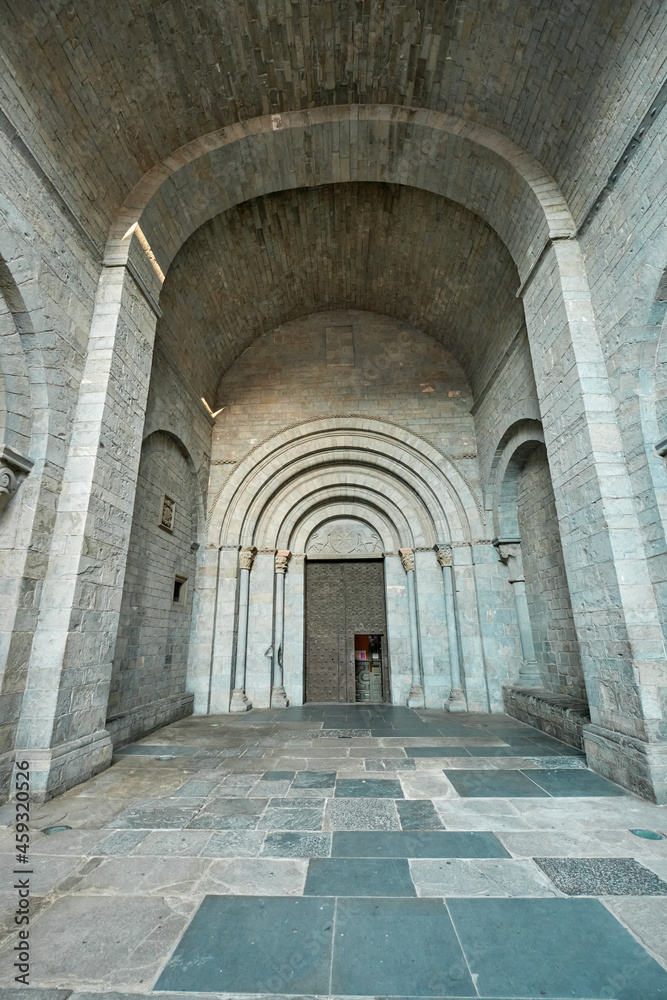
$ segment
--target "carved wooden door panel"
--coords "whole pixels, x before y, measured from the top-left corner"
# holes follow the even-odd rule
[[[340,669],[341,653],[344,665],[345,657],[345,590],[343,562],[312,562],[306,562],[306,656],[305,701],[334,702],[347,700],[347,686],[346,671]]]
[[[386,660],[386,623],[383,562],[378,560],[332,561],[310,561],[306,562],[306,648],[305,701],[355,702],[354,634],[378,634],[383,635]],[[388,698],[388,684],[385,684],[385,698]]]

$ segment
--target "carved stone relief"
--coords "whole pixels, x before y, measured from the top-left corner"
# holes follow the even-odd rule
[[[382,541],[376,531],[369,525],[351,518],[341,518],[328,522],[319,528],[311,535],[307,545],[307,557],[312,558],[380,557],[383,553]]]

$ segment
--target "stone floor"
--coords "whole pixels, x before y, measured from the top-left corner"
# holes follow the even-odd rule
[[[650,1000],[667,996],[667,839],[641,839],[632,830],[667,832],[667,810],[644,802],[588,770],[579,752],[507,716],[456,715],[394,707],[317,706],[182,720],[121,751],[109,770],[50,803],[32,809],[31,999],[86,1000],[89,993],[204,995],[551,998]],[[13,829],[0,829],[3,922],[0,943],[0,983],[12,987],[16,946]],[[73,828],[49,835],[36,832],[53,825]],[[4,806],[0,820],[11,823],[12,807]]]

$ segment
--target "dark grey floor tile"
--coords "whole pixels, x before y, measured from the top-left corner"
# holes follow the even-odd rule
[[[114,751],[114,754],[120,756],[130,755],[145,756],[190,756],[199,752],[201,748],[167,745],[155,745],[131,744]]]
[[[369,779],[338,779],[335,788],[335,797],[340,798],[404,798],[400,782],[396,779]]]
[[[365,758],[365,769],[370,772],[395,771],[412,771],[416,769],[415,760],[408,758]]]
[[[443,823],[430,800],[397,800],[397,807],[403,831],[416,830],[440,830],[444,829]]]
[[[528,753],[528,749],[524,746],[490,746],[486,747],[472,746],[467,748],[469,755],[473,757],[520,757],[524,756]],[[539,750],[538,746],[530,748],[534,755],[539,755],[534,752]]]
[[[408,862],[404,859],[395,859],[343,858],[313,858],[309,863],[304,891],[304,895],[333,896],[415,896],[416,892],[410,874]]]
[[[261,854],[262,857],[286,858],[329,858],[331,851],[331,833],[295,832],[270,832],[266,836]]]
[[[547,797],[548,793],[540,786],[531,781],[522,771],[504,771],[468,770],[464,769],[456,770],[451,769],[443,771],[459,794],[464,797]]]
[[[623,796],[628,794],[626,790],[601,776],[589,770],[569,769],[535,769],[526,773],[553,797],[618,796]]]
[[[377,996],[381,994],[429,997],[473,997],[477,995],[449,917],[442,901],[430,899],[398,899],[344,898],[337,901],[331,992],[338,995]]]
[[[537,858],[533,859],[544,871],[560,891],[570,895],[642,895],[667,895],[667,884],[655,874],[632,858]]]
[[[296,897],[206,896],[154,988],[159,991],[265,993],[273,994],[328,994],[334,917],[334,899]]]
[[[332,857],[403,858],[505,858],[511,857],[493,832],[432,831],[410,832],[386,831],[335,831],[332,837]]]
[[[298,771],[292,784],[292,789],[305,788],[333,788],[336,781],[336,772],[312,771]]]
[[[481,997],[510,996],[613,998],[617,1000],[646,1000],[667,997],[667,974],[596,899],[464,899],[446,901],[470,968],[477,974],[476,983]]]
[[[461,746],[443,747],[424,746],[426,747],[406,747],[405,752],[409,757],[418,758],[439,758],[462,757],[470,756],[469,749]]]
[[[266,781],[286,781],[292,780],[295,776],[296,772],[292,771],[266,771],[261,775],[261,780]]]

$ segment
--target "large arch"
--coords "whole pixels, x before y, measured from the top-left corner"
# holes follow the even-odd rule
[[[128,197],[110,233],[104,262],[111,267],[144,258],[160,284],[175,254],[191,233],[212,217],[237,204],[277,190],[355,180],[391,182],[425,189],[457,202],[484,218],[510,250],[523,280],[539,258],[549,238],[573,237],[576,226],[554,179],[536,161],[512,141],[488,128],[445,113],[383,105],[346,105],[266,116],[238,123],[183,146],[142,178]],[[344,148],[346,155],[333,159],[330,152],[335,148]]]
[[[573,602],[591,671],[600,675],[618,665],[608,640],[622,633],[623,654],[630,660],[662,658],[665,650],[653,600],[643,600],[641,616],[635,613],[650,584],[643,548],[638,554],[637,571],[630,580],[619,568],[626,555],[623,538],[637,523],[623,506],[633,498],[627,468],[618,464],[613,406],[584,264],[568,208],[553,179],[523,150],[491,130],[439,113],[371,106],[347,106],[259,118],[212,134],[178,151],[139,183],[111,231],[97,295],[86,365],[65,478],[65,494],[77,494],[80,509],[95,510],[98,483],[114,481],[118,492],[108,509],[116,547],[107,559],[109,572],[118,575],[125,561],[128,541],[127,498],[134,490],[159,296],[166,269],[186,237],[203,222],[241,200],[284,188],[358,179],[408,184],[438,193],[476,212],[496,231],[514,259],[519,274],[544,429],[564,533],[564,552],[576,584]],[[595,721],[642,740],[660,727],[654,708],[648,725],[637,684],[624,682],[627,672],[619,680],[623,698],[605,702],[600,681]],[[58,568],[67,603],[79,608],[80,568],[94,516],[84,516],[72,527],[66,503],[59,511],[59,529],[67,539],[68,558]],[[55,682],[80,653],[69,634],[53,633],[44,605],[45,625],[38,652],[47,647]],[[600,562],[605,567],[606,603],[611,610],[603,629],[597,627],[598,601],[590,599],[590,570]],[[108,647],[115,615],[96,608],[85,640]],[[596,544],[582,556],[577,518],[583,504],[599,513],[595,526]],[[113,424],[125,444],[121,452],[99,449],[100,437]],[[81,751],[81,757],[92,760],[107,736],[101,728]],[[576,459],[568,445],[566,425],[577,424],[579,449]],[[578,461],[588,462],[592,477],[585,483],[571,471]],[[474,519],[483,521],[481,506],[473,497]]]

